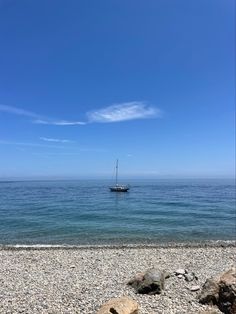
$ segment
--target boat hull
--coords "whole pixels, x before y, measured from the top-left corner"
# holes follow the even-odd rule
[[[128,192],[129,188],[130,187],[120,186],[113,186],[115,187],[110,187],[110,191],[113,192]]]

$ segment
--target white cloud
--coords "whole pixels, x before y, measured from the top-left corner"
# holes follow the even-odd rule
[[[93,152],[101,153],[106,152],[109,150],[102,148],[98,148],[78,147],[75,143],[71,141],[69,142],[72,142],[72,145],[69,145],[61,146],[55,143],[55,144],[37,143],[23,142],[18,142],[3,140],[0,139],[0,145],[9,145],[22,147],[34,147],[39,148],[43,147],[44,148],[58,149],[67,150],[69,146],[71,150],[75,150],[67,153],[72,154],[79,154],[80,152],[84,152],[84,153],[88,152],[95,153]],[[70,140],[64,140],[45,138],[39,138],[44,140],[47,139],[46,141],[51,142],[64,143],[68,143],[64,141],[68,141]]]
[[[75,142],[70,140],[64,139],[60,139],[50,138],[44,137],[40,137],[41,140],[49,142],[53,142],[68,143],[72,143]]]
[[[60,120],[56,121],[52,120],[46,120],[39,119],[32,121],[37,124],[55,125],[60,126],[77,125],[85,125],[86,123],[87,122],[76,121],[72,121]]]
[[[38,124],[51,125],[62,126],[85,125],[88,123],[107,123],[125,121],[137,119],[142,119],[156,117],[161,117],[161,112],[158,108],[148,105],[144,102],[140,101],[131,101],[133,102],[128,102],[116,104],[97,110],[87,112],[88,121],[80,121],[60,120],[53,118],[44,117],[38,114],[23,109],[5,105],[0,105],[0,111],[5,112],[12,114],[24,116],[35,119],[31,122]]]
[[[22,142],[14,142],[2,140],[0,140],[0,144],[5,145],[12,145],[21,146],[38,147],[55,148],[63,149],[66,147],[64,146],[59,146],[42,144],[38,143]]]
[[[74,156],[81,155],[81,153],[77,152],[51,152],[43,153],[37,152],[33,152],[32,155],[41,156],[47,157],[50,156]]]
[[[37,114],[20,108],[12,107],[14,106],[9,106],[1,104],[0,105],[0,111],[5,112],[12,114],[25,116],[34,118],[38,118],[41,117]]]
[[[43,117],[43,116],[30,111],[29,111],[19,108],[11,106],[0,104],[0,112],[4,112],[12,114],[24,116],[36,119],[32,122],[39,124],[54,125],[62,126],[73,125],[83,125],[87,122],[75,121],[58,120],[51,118]]]
[[[88,112],[87,115],[90,123],[91,122],[100,122],[98,123],[115,122],[124,121],[138,119],[142,119],[147,118],[156,117],[160,116],[160,110],[151,106],[149,106],[145,103],[140,101],[132,101],[134,102],[129,102],[117,104],[112,105],[105,108],[100,109],[100,110]]]

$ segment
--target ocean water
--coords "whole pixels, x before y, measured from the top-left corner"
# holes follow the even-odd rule
[[[77,181],[36,181],[0,182],[0,244],[63,244],[74,245],[158,243],[173,242],[185,242],[211,240],[234,240],[236,231],[235,184],[233,180],[130,180],[131,188],[128,193],[115,193],[108,191],[109,182],[100,180],[79,180]]]

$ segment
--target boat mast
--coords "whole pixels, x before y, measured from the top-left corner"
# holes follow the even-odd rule
[[[118,158],[116,161],[116,185],[118,185]]]

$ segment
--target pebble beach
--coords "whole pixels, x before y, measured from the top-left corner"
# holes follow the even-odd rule
[[[1,247],[0,252],[0,313],[52,313],[61,313],[65,314],[74,313],[95,314],[103,303],[114,297],[128,296],[137,301],[140,307],[139,314],[174,313],[187,313],[192,314],[208,308],[197,301],[198,291],[191,291],[193,286],[202,286],[206,279],[228,269],[234,265],[236,253],[236,248],[234,242],[220,243],[216,242],[211,244],[185,245],[168,245],[112,247],[107,246],[87,247],[53,247]],[[165,281],[165,288],[160,295],[138,295],[126,282],[136,274],[153,267],[167,271],[172,275]],[[195,273],[198,279],[190,282],[173,275],[176,270],[181,268]]]

